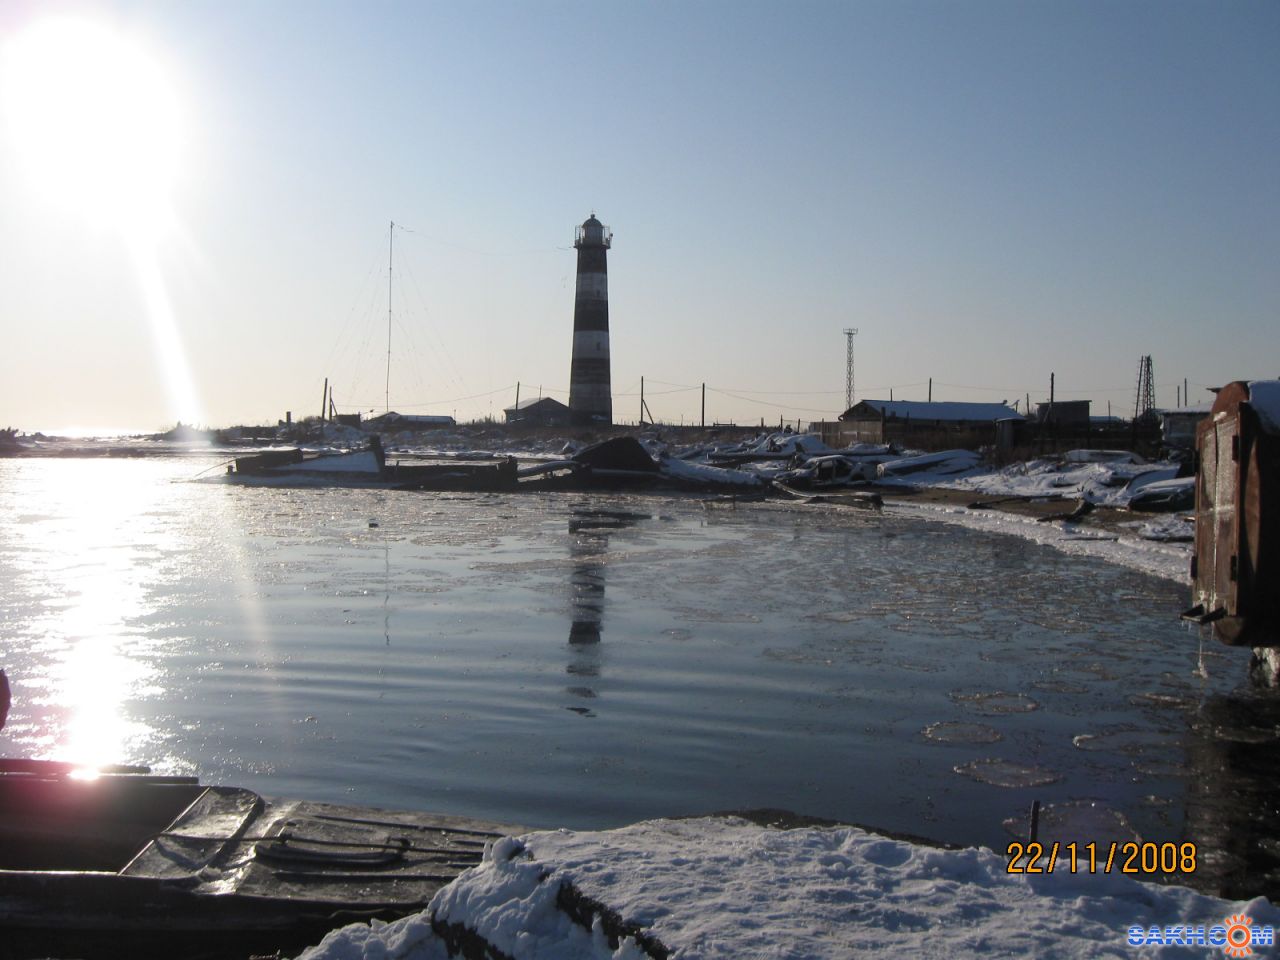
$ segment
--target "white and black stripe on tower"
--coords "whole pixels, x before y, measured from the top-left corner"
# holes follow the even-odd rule
[[[612,424],[611,382],[609,350],[607,251],[611,247],[612,233],[593,214],[576,230],[575,247],[578,252],[573,347],[571,368],[569,405],[571,424]]]

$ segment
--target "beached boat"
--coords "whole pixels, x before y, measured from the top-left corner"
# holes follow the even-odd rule
[[[227,477],[237,480],[290,480],[299,482],[336,483],[364,481],[377,484],[383,480],[383,459],[380,449],[371,447],[369,449],[345,452],[306,454],[299,448],[271,450],[236,458],[228,467]]]
[[[342,452],[308,454],[297,448],[269,450],[237,458],[229,464],[224,480],[249,485],[379,487],[403,490],[494,492],[515,489],[517,485],[517,463],[509,457],[494,463],[388,463],[378,437],[373,435],[367,449]]]
[[[458,817],[266,798],[244,788],[202,785],[194,778],[150,775],[144,768],[118,768],[89,779],[76,777],[69,765],[42,761],[0,760],[0,957],[225,957],[301,949],[343,923],[394,918],[421,911],[438,889],[480,860],[486,842],[519,829]]]

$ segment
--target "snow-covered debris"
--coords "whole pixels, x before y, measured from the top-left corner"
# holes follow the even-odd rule
[[[798,453],[813,455],[831,452],[831,448],[816,434],[773,433],[748,446],[744,452],[750,452],[793,455]]]
[[[705,445],[700,444],[696,445],[678,448],[669,451],[670,455],[679,459],[695,461],[705,458],[709,452],[709,448]]]
[[[737,465],[749,462],[786,460],[830,453],[831,449],[816,435],[784,433],[771,434],[729,446],[719,445],[706,452],[707,461]]]
[[[933,477],[953,475],[974,469],[982,462],[978,454],[967,450],[948,450],[942,452],[902,458],[879,464],[876,474],[882,479],[891,479],[925,473]]]
[[[854,458],[838,455],[811,457],[801,467],[778,472],[772,477],[788,485],[813,486],[839,486],[874,479],[876,475],[876,464],[867,462],[865,458]]]
[[[1132,510],[1156,512],[1161,511],[1185,510],[1194,508],[1196,477],[1184,477],[1158,480],[1143,484],[1136,490],[1131,490],[1127,505]]]
[[[1055,498],[1084,500],[1096,506],[1124,508],[1147,484],[1175,479],[1180,468],[1176,463],[1131,463],[1124,460],[1101,462],[1066,462],[1056,459],[1043,459],[1016,463],[1000,469],[975,470],[961,477],[949,476],[934,470],[910,475],[909,483],[958,489],[995,497]]]
[[[1146,463],[1143,457],[1131,451],[1115,450],[1077,449],[1068,451],[1062,457],[1068,463],[1109,463],[1120,462],[1138,464]]]
[[[597,832],[548,831],[495,842],[482,863],[439,892],[426,913],[389,924],[345,927],[301,955],[306,960],[443,960],[441,933],[457,938],[464,929],[515,960],[648,960],[666,948],[675,960],[716,960],[762,956],[815,960],[891,954],[925,957],[1132,957],[1131,936],[1168,938],[1174,928],[1222,925],[1234,916],[1247,916],[1261,939],[1280,922],[1280,910],[1262,897],[1246,902],[1229,902],[1180,887],[1144,883],[1124,874],[1068,870],[1063,863],[1053,874],[1009,874],[1009,857],[981,849],[942,850],[878,836],[856,828],[811,828],[782,831],[719,818],[679,821],[651,821],[618,830]],[[1165,944],[1144,947],[1143,957],[1207,956],[1206,949]],[[571,908],[590,928],[568,919]]]
[[[659,468],[664,477],[692,485],[740,487],[746,489],[762,487],[763,482],[760,476],[752,472],[718,467],[690,462],[669,456],[663,455],[658,462]]]
[[[887,444],[860,443],[854,444],[847,448],[835,451],[842,455],[856,457],[889,456],[894,455],[893,445]]]
[[[342,424],[330,422],[323,425],[323,439],[325,443],[363,446],[368,442],[369,434],[358,428]]]

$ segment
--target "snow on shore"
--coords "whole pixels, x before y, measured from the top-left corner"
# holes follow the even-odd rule
[[[333,932],[301,956],[303,960],[438,960],[450,956],[437,931],[456,934],[462,926],[514,960],[644,960],[668,949],[673,960],[717,960],[750,957],[819,960],[898,953],[922,957],[1132,957],[1132,927],[1170,939],[1168,928],[1211,927],[1245,914],[1257,928],[1280,926],[1280,910],[1263,898],[1235,904],[1180,887],[1151,884],[1116,873],[1009,874],[1007,857],[984,849],[942,850],[878,836],[856,828],[769,829],[736,819],[648,821],[610,832],[547,831],[499,841],[486,851],[486,860],[437,894],[427,912],[390,924],[352,925]],[[1201,957],[1222,948],[1165,944],[1142,947],[1146,957]]]
[[[1032,517],[992,510],[974,510],[960,505],[886,502],[885,511],[947,522],[983,531],[1010,534],[1051,546],[1069,555],[1094,557],[1151,575],[1181,583],[1188,583],[1193,545],[1185,542],[1170,542],[1141,535],[1144,528],[1157,535],[1163,527],[1168,535],[1188,525],[1179,517],[1168,517],[1157,520],[1135,520],[1132,534],[1110,534],[1095,528],[1085,528],[1069,522],[1043,523]]]

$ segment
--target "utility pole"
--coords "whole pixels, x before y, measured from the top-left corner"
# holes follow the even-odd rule
[[[392,321],[393,317],[392,306],[393,265],[394,243],[394,232],[395,226],[394,221],[390,221],[389,234],[388,283],[388,314],[386,370],[384,403],[386,412],[390,412],[389,403],[389,382],[391,366],[391,353]]]
[[[854,388],[854,344],[853,339],[858,333],[858,328],[845,328],[843,332],[846,338],[846,395],[845,410],[850,409],[853,405],[855,393]]]
[[[701,427],[705,430],[705,398],[706,388],[705,383],[703,381],[701,391]]]

